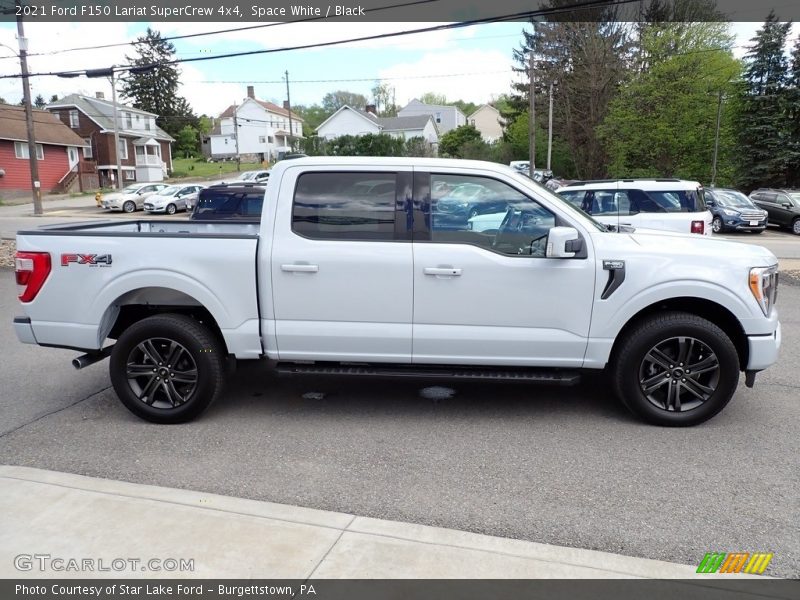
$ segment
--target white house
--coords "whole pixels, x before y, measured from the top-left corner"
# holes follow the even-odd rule
[[[485,104],[480,107],[468,117],[468,123],[476,128],[481,134],[484,141],[491,143],[501,138],[503,133],[503,120],[499,111],[489,104]]]
[[[451,130],[466,124],[466,117],[457,106],[443,105],[433,105],[425,104],[414,98],[408,105],[403,108],[397,113],[398,117],[407,117],[425,115],[431,115],[441,135]]]
[[[326,139],[331,139],[345,135],[357,136],[361,135],[385,133],[394,137],[402,137],[405,141],[415,137],[421,137],[435,150],[438,144],[439,138],[438,129],[430,115],[425,115],[405,117],[377,117],[374,105],[368,105],[366,111],[361,111],[345,105],[340,108],[317,128],[317,134]]]
[[[221,113],[210,134],[203,142],[203,154],[212,158],[232,158],[238,155],[243,158],[256,161],[275,160],[280,153],[291,151],[292,141],[302,138],[303,119],[286,107],[281,107],[273,103],[256,99],[253,86],[247,86],[247,96],[240,105],[231,105]],[[238,128],[238,136],[234,133]]]

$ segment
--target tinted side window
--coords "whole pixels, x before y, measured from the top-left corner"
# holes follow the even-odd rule
[[[242,201],[242,205],[240,209],[241,215],[249,217],[256,217],[261,215],[263,205],[264,195],[263,193],[254,194],[250,193],[251,194],[246,194]]]
[[[327,173],[305,173],[298,178],[294,199],[292,218],[292,231],[313,239],[386,240],[394,239],[394,228],[397,180],[396,173],[360,172],[331,172]]]
[[[477,176],[443,175],[431,174],[431,241],[442,243],[460,243],[476,245],[492,251],[508,255],[545,256],[546,244],[549,229],[555,225],[555,215],[530,198],[504,183],[496,180]]]
[[[769,202],[773,202],[773,203],[777,201],[777,193],[771,193],[767,192],[765,193],[761,193],[758,198],[759,200]]]

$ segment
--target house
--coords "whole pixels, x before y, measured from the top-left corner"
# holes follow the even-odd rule
[[[270,102],[260,100],[255,97],[254,86],[247,86],[247,96],[241,104],[230,106],[221,113],[209,136],[202,141],[203,154],[212,159],[232,159],[238,155],[243,161],[260,162],[276,160],[284,153],[290,152],[294,141],[302,138],[303,118],[290,110],[287,103],[282,107]],[[234,133],[238,128],[238,136]]]
[[[377,117],[374,105],[368,105],[364,111],[358,110],[346,105],[340,108],[317,128],[317,134],[326,139],[331,139],[345,135],[357,136],[361,135],[385,133],[394,137],[402,137],[405,141],[419,136],[424,139],[435,152],[439,139],[438,129],[430,115],[424,115],[401,117]]]
[[[171,143],[175,140],[155,124],[158,115],[117,103],[119,150],[123,183],[161,181],[172,169]],[[95,97],[71,94],[49,105],[45,108],[55,114],[69,127],[87,143],[83,151],[83,159],[95,162],[97,175],[101,187],[115,187],[117,179],[116,150],[114,146],[114,105],[98,92]]]
[[[42,192],[67,191],[75,189],[79,167],[82,162],[80,149],[85,146],[84,140],[48,111],[33,109],[34,130],[39,177]],[[21,106],[0,105],[0,190],[32,190],[29,161],[29,152],[25,108]]]
[[[444,134],[451,130],[466,124],[466,117],[458,107],[447,105],[435,105],[425,104],[414,98],[409,104],[396,113],[398,117],[405,117],[425,115],[431,115],[435,123],[440,134]]]
[[[495,142],[502,137],[504,120],[503,120],[499,111],[494,107],[488,104],[484,104],[471,114],[468,118],[468,123],[476,128],[481,134],[483,140],[489,143]]]

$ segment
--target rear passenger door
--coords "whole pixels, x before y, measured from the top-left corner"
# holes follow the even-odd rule
[[[768,222],[774,224],[784,224],[781,212],[779,209],[778,200],[778,194],[774,192],[761,192],[753,198],[754,203],[760,208],[768,212]]]
[[[411,200],[412,167],[393,169],[360,167],[352,171],[304,172],[302,167],[286,169],[281,180],[275,218],[271,263],[274,321],[265,321],[267,349],[274,339],[281,360],[303,360],[411,362],[411,349],[413,286],[412,251],[405,208]]]

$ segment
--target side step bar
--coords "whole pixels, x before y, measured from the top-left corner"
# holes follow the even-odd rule
[[[275,366],[276,372],[282,375],[360,376],[367,377],[404,377],[437,378],[463,380],[513,381],[550,384],[566,386],[576,385],[580,380],[580,374],[577,370],[532,368],[501,368],[495,369],[483,367],[463,367],[444,365],[385,365],[322,363],[294,363],[282,362]]]

